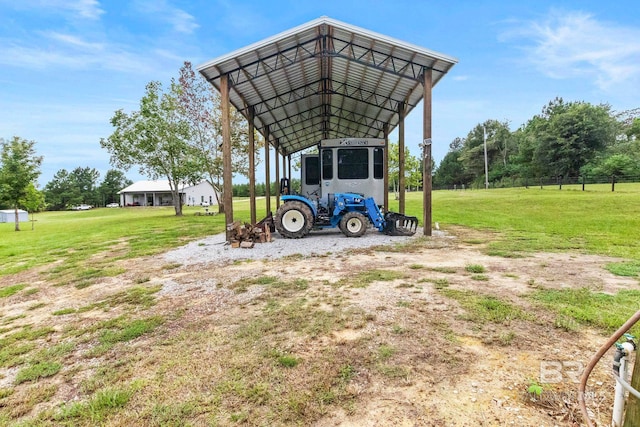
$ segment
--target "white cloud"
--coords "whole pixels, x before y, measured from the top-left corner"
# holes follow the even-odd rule
[[[622,26],[614,23],[597,20],[593,15],[581,12],[562,12],[555,10],[550,12],[546,18],[536,21],[520,22],[518,28],[510,30],[502,34],[501,39],[505,41],[517,38],[529,40],[522,49],[526,52],[526,61],[533,64],[541,73],[550,77],[560,79],[564,78],[585,77],[592,79],[602,90],[612,85],[628,81],[640,77],[640,63],[638,59],[640,52],[640,28]]]
[[[98,20],[105,11],[100,7],[100,3],[96,0],[23,0],[18,2],[12,1],[7,1],[5,5],[12,7],[17,10],[29,10],[33,9],[50,10],[56,11],[63,14],[70,14],[74,18],[78,17],[83,19]]]
[[[69,1],[63,0],[58,3],[64,6],[78,14],[80,16],[88,19],[97,20],[104,12],[104,10],[100,8],[99,2],[96,0],[87,0]]]
[[[156,61],[153,57],[137,54],[115,46],[105,46],[99,43],[92,43],[86,42],[72,36],[67,40],[60,40],[66,43],[53,47],[31,46],[3,41],[0,44],[0,63],[9,66],[41,70],[53,68],[66,69],[101,69],[142,74],[154,71]]]
[[[84,40],[79,37],[73,35],[56,32],[46,32],[42,34],[51,40],[59,42],[64,45],[74,48],[85,50],[99,51],[103,50],[105,46],[101,43],[89,42]]]
[[[145,15],[150,15],[157,19],[169,23],[175,32],[186,34],[192,34],[199,26],[194,16],[188,13],[183,10],[173,6],[165,0],[140,0],[135,3],[135,8]]]

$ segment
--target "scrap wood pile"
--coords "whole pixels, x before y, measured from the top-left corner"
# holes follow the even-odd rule
[[[266,218],[254,225],[245,222],[235,221],[227,225],[228,238],[232,248],[253,248],[255,243],[263,243],[272,241],[271,234],[274,229],[274,225],[272,216],[270,213]]]

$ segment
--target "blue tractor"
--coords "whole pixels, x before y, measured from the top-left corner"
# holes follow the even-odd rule
[[[274,217],[275,227],[281,235],[287,238],[303,238],[313,229],[339,228],[348,237],[361,237],[371,225],[380,231],[390,235],[415,235],[418,223],[417,218],[392,212],[382,213],[380,206],[386,190],[384,186],[383,165],[386,142],[381,139],[351,138],[322,140],[318,146],[319,154],[306,154],[302,156],[302,195],[290,195],[288,181],[286,177],[281,184],[282,203]]]
[[[307,235],[312,229],[339,228],[346,237],[361,237],[371,225],[386,234],[392,235],[409,236],[415,234],[418,222],[417,218],[391,212],[383,214],[372,197],[365,198],[361,194],[347,193],[328,194],[326,203],[316,203],[310,199],[303,196],[293,195],[282,196],[283,203],[278,210],[274,219],[276,228],[283,237],[290,238],[301,238]]]

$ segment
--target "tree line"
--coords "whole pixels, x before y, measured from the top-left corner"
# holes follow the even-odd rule
[[[515,131],[510,130],[508,121],[488,120],[475,126],[464,138],[456,138],[451,142],[449,151],[437,167],[433,179],[433,185],[437,188],[448,188],[466,186],[483,187],[485,180],[485,140],[488,175],[487,179],[494,187],[517,180],[524,182],[547,177],[560,177],[630,175],[640,175],[640,108],[615,114],[607,104],[593,105],[586,102],[566,102],[561,98],[557,98],[545,105],[541,112]]]
[[[46,184],[42,190],[36,189],[36,182],[41,173],[40,168],[43,157],[36,154],[35,147],[35,141],[30,141],[16,136],[8,141],[0,138],[0,208],[9,209],[25,208],[31,212],[37,212],[45,209],[52,210],[64,210],[79,204],[88,204],[94,206],[103,206],[110,203],[119,201],[118,191],[133,183],[121,171],[113,169],[108,170],[101,182],[99,170],[88,167],[78,167],[69,172],[65,169],[61,169],[56,173],[51,181]]]
[[[46,184],[43,190],[47,209],[52,210],[63,210],[81,204],[87,204],[93,206],[104,206],[110,203],[120,203],[118,192],[133,183],[122,171],[111,169],[107,171],[103,180],[99,184],[100,173],[96,169],[88,167],[78,167],[69,172],[65,169],[59,170],[54,176],[51,181]]]

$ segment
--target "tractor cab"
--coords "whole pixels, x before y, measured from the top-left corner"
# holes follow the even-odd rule
[[[301,195],[290,195],[285,191],[281,199],[284,203],[279,208],[275,217],[275,227],[282,236],[289,238],[300,238],[305,236],[313,229],[331,228],[338,227],[348,237],[361,237],[370,225],[385,233],[395,235],[413,235],[417,227],[417,218],[390,212],[382,213],[381,207],[384,203],[385,186],[384,173],[384,158],[386,146],[384,139],[362,138],[323,139],[318,146],[318,154],[304,154],[301,159]]]
[[[365,197],[372,197],[379,206],[384,205],[384,160],[385,140],[369,138],[342,138],[336,139],[322,140],[318,146],[319,154],[304,154],[301,159],[301,195],[322,204],[329,194],[344,193],[352,193],[359,194]]]

